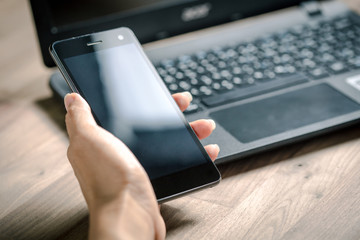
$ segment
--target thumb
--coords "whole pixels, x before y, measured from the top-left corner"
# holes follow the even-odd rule
[[[87,130],[89,127],[97,125],[92,115],[91,110],[88,104],[79,94],[75,93],[65,95],[64,101],[65,107],[67,111],[66,118],[66,125],[68,133],[70,138],[74,135],[82,132]]]

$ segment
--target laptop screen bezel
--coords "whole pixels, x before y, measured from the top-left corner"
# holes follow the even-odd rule
[[[121,14],[109,21],[89,21],[85,24],[78,25],[63,31],[54,31],[54,27],[52,24],[52,16],[46,0],[30,0],[30,2],[44,64],[49,67],[55,66],[47,48],[55,41],[76,36],[123,26],[131,28],[135,33],[137,37],[142,44],[164,38],[169,37],[236,20],[300,4],[303,0],[279,0],[265,1],[261,0],[243,1],[219,0],[196,0],[192,1],[186,0],[182,3],[171,5],[165,8],[152,8],[147,11],[143,11],[139,13],[129,14],[125,16]],[[182,20],[181,15],[187,10],[200,6],[208,6],[209,13],[206,16],[187,21]]]

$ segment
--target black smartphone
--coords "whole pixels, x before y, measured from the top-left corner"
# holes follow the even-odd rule
[[[159,203],[202,188],[211,186],[219,182],[221,178],[219,171],[211,160],[155,69],[145,54],[140,44],[131,30],[127,28],[119,28],[111,30],[85,35],[55,42],[50,47],[50,52],[52,56],[72,91],[78,93],[84,97],[91,107],[93,114],[98,124],[112,133],[126,144],[138,159],[148,174]]]

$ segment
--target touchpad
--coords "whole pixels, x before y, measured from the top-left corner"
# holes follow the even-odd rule
[[[210,116],[241,142],[246,143],[294,129],[335,117],[355,111],[360,110],[360,105],[350,99],[326,84],[321,84],[306,88],[250,103],[214,112]]]

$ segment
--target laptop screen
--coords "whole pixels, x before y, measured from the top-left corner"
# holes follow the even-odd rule
[[[124,1],[102,0],[100,4],[99,0],[79,0],[75,1],[71,0],[65,0],[61,1],[48,1],[48,8],[50,12],[51,21],[53,25],[53,31],[64,31],[73,29],[91,24],[95,22],[108,21],[112,19],[117,18],[121,15],[129,15],[139,13],[156,8],[165,8],[173,4],[184,2],[177,0],[132,0]]]
[[[232,0],[79,0],[75,1],[71,0],[30,0],[42,53],[45,65],[50,67],[55,65],[50,56],[48,50],[49,45],[54,41],[94,32],[106,30],[121,27],[128,27],[132,29],[141,43],[145,43],[164,38],[244,18],[299,4],[303,0],[240,0],[236,1]]]

